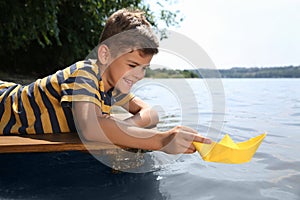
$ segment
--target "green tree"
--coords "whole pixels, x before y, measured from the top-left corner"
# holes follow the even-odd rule
[[[0,47],[0,57],[1,61],[0,66],[1,71],[17,73],[38,74],[41,76],[53,72],[70,64],[78,60],[83,59],[97,45],[101,31],[104,27],[105,21],[109,15],[119,9],[126,7],[132,7],[144,10],[148,19],[153,26],[157,28],[158,20],[165,21],[166,27],[176,25],[183,19],[179,19],[177,11],[174,13],[164,9],[162,4],[158,3],[161,9],[154,12],[150,10],[150,6],[142,0],[42,0],[2,0],[0,3]],[[166,4],[169,1],[165,0]]]

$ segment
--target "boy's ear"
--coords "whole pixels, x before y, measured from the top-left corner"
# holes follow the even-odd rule
[[[98,59],[100,62],[100,63],[104,65],[107,64],[110,58],[110,53],[109,48],[105,45],[100,45],[98,49]]]

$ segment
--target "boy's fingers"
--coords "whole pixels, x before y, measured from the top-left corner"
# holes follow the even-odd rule
[[[181,130],[194,133],[198,134],[198,132],[196,130],[189,127],[184,126],[180,126]]]
[[[189,131],[180,131],[185,134],[185,140],[188,141],[192,142],[193,141],[207,144],[211,144],[212,143],[211,139],[204,137],[197,133],[195,134]]]
[[[192,143],[189,148],[189,149],[193,154],[196,150],[196,149],[194,145]]]
[[[195,153],[196,151],[196,149],[192,143],[186,150],[185,153]]]
[[[189,127],[183,126],[181,127],[183,131],[184,130],[186,132],[192,133],[196,134],[192,136],[195,137],[191,140],[198,142],[200,142],[206,144],[210,144],[212,143],[211,139],[203,137],[204,136],[199,135],[197,131],[196,130]]]
[[[211,144],[212,143],[211,139],[207,138],[197,135],[194,137],[194,141],[197,142],[203,143],[206,144]]]
[[[195,152],[196,151],[192,149],[188,149],[184,152],[187,154],[191,154]]]

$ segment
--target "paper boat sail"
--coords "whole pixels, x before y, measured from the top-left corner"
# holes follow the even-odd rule
[[[242,163],[249,162],[262,142],[266,135],[266,133],[264,133],[260,135],[250,139],[247,141],[236,143],[232,140],[228,134],[226,134],[222,140],[219,143],[213,142],[210,144],[205,144],[197,142],[193,142],[193,144],[203,159],[203,160],[211,162],[227,163],[232,164],[238,164]]]

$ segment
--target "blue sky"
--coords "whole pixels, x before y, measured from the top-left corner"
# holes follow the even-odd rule
[[[217,68],[246,67],[256,67],[287,66],[289,65],[300,66],[300,0],[208,0],[178,0],[171,3],[164,3],[165,9],[172,10],[180,10],[180,14],[185,18],[178,28],[172,26],[171,30],[178,32],[191,39],[201,46],[213,61]],[[186,65],[178,61],[174,62],[175,59],[168,59],[167,56],[157,56],[155,62],[170,62],[170,60],[179,65]],[[149,1],[152,9],[158,9],[154,1]]]

